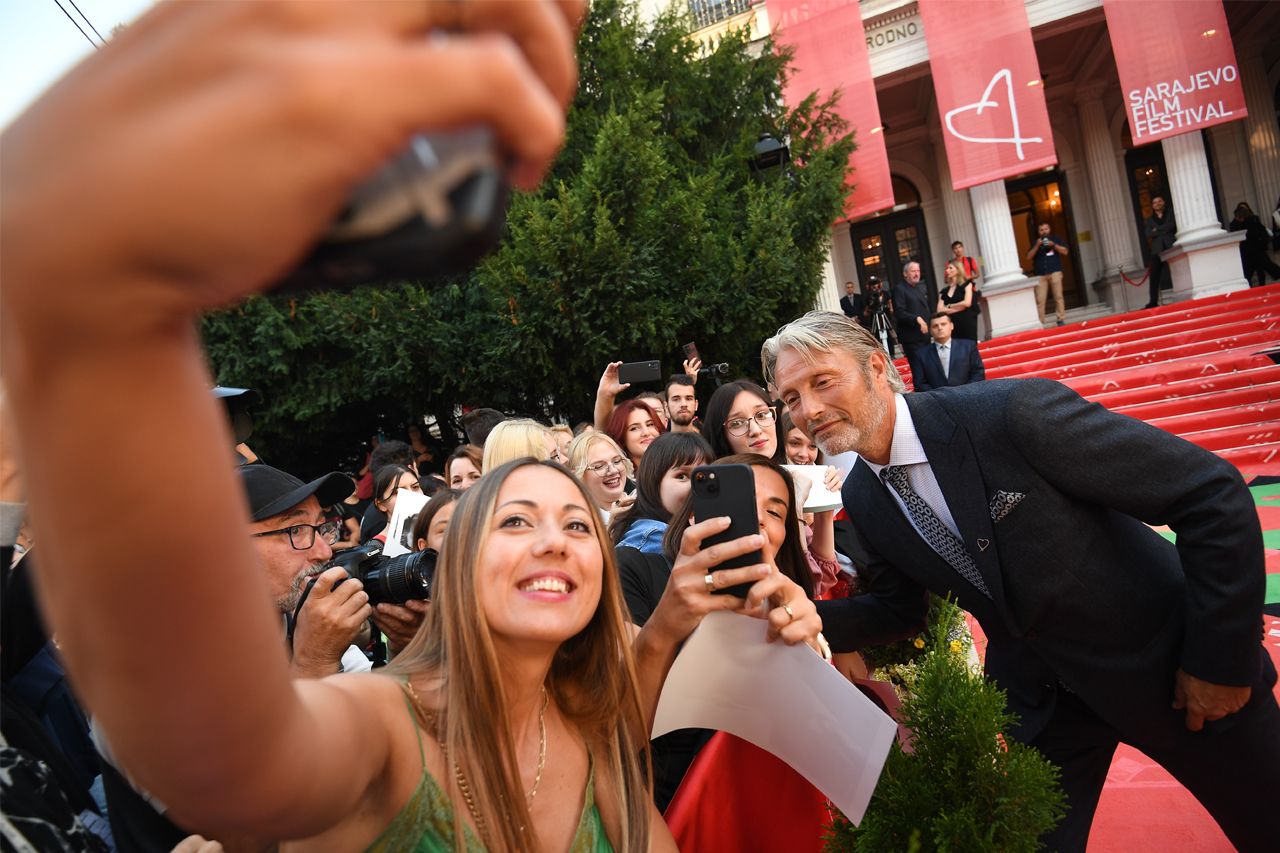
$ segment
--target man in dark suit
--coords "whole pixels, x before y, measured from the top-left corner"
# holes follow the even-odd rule
[[[920,353],[929,343],[928,318],[933,314],[933,308],[930,304],[926,285],[921,278],[921,268],[919,262],[911,261],[903,269],[904,281],[893,286],[892,293],[898,339],[903,349],[914,380],[921,375]]]
[[[1280,713],[1272,692],[1276,672],[1260,643],[1264,572],[1261,532],[1251,497],[1233,466],[1176,436],[1086,401],[1058,382],[1040,379],[998,380],[908,396],[888,359],[863,330],[835,313],[812,312],[782,328],[761,351],[765,375],[797,424],[829,455],[855,450],[860,456],[845,482],[843,500],[863,552],[856,562],[868,594],[820,604],[825,634],[836,652],[910,636],[923,627],[927,592],[952,596],[979,621],[988,639],[986,671],[1007,693],[1009,709],[1020,719],[1013,733],[1060,767],[1070,812],[1047,840],[1051,849],[1084,851],[1096,803],[1118,742],[1130,743],[1161,763],[1203,803],[1239,850],[1276,850],[1273,794],[1280,789]],[[1146,525],[1167,523],[1177,536],[1176,548]]]
[[[1167,207],[1164,197],[1158,196],[1151,199],[1152,216],[1145,220],[1144,226],[1149,242],[1151,265],[1149,275],[1150,298],[1145,308],[1151,308],[1159,305],[1159,293],[1169,275],[1168,266],[1160,257],[1160,253],[1172,247],[1175,243],[1177,227],[1173,211]]]
[[[930,326],[933,343],[922,350],[920,357],[922,372],[920,376],[913,378],[915,391],[926,391],[942,387],[959,386],[985,379],[985,369],[975,341],[953,338],[954,325],[947,313],[939,312],[932,316]]]
[[[846,294],[840,298],[840,306],[845,316],[852,318],[856,320],[862,317],[864,306],[864,300],[861,294],[856,292],[854,283],[851,281],[846,281],[845,286]]]

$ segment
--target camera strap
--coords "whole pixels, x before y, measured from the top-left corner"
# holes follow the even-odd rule
[[[286,614],[286,641],[289,649],[292,650],[295,630],[302,609],[319,576],[317,575],[310,578],[303,590],[295,607],[291,613]]]

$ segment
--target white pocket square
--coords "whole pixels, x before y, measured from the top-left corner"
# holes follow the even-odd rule
[[[990,513],[993,523],[1001,521],[1010,512],[1026,497],[1025,493],[1000,490],[996,490],[990,502]]]

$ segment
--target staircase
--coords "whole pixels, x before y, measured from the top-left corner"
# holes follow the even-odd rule
[[[1225,458],[1239,468],[1246,479],[1262,473],[1280,474],[1280,283],[1261,288],[1094,319],[1052,329],[1014,334],[979,345],[988,379],[1034,376],[1057,379],[1091,400],[1174,433]],[[896,362],[905,379],[910,375],[904,358]]]

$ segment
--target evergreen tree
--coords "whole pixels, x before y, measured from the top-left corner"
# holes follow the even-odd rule
[[[536,191],[513,198],[503,245],[465,278],[447,283],[411,283],[294,299],[263,297],[205,319],[204,335],[219,382],[258,388],[266,399],[253,445],[269,460],[305,473],[330,467],[375,429],[380,415],[388,426],[432,412],[447,428],[456,406],[490,406],[541,418],[587,419],[600,372],[609,360],[661,359],[665,373],[680,371],[680,344],[694,339],[705,359],[730,362],[734,374],[758,375],[760,342],[778,327],[811,306],[819,285],[829,225],[841,214],[852,137],[827,103],[811,98],[794,111],[782,105],[781,86],[788,59],[767,42],[759,52],[739,33],[731,33],[707,54],[689,36],[689,20],[671,12],[643,23],[630,0],[596,0],[579,39],[580,87],[569,114],[566,144],[548,179]],[[789,142],[792,164],[765,177],[754,176],[747,163],[761,133]]]

